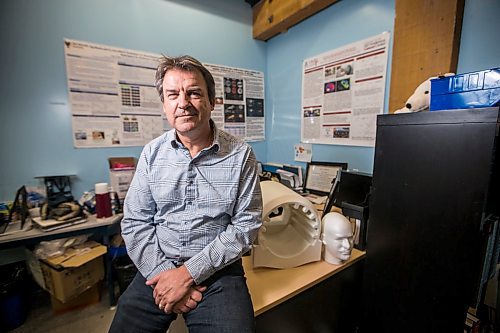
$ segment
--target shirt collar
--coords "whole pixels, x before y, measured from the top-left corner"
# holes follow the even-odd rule
[[[208,149],[213,150],[217,153],[220,149],[220,141],[219,139],[220,131],[213,120],[211,119],[209,120],[213,135],[214,138],[212,144]],[[172,148],[176,149],[180,147],[183,147],[183,144],[178,140],[177,135],[175,129],[173,129],[167,133],[167,141],[171,143]]]

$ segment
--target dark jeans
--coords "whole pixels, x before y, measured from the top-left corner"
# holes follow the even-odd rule
[[[190,333],[255,332],[255,324],[253,307],[247,287],[241,260],[234,263],[217,272],[211,277],[205,281],[201,285],[207,286],[207,290],[203,293],[203,298],[194,310],[184,314],[184,319]],[[152,287],[145,285],[146,280],[139,272],[119,300],[116,313],[109,331],[111,333],[136,332],[165,333],[173,320],[177,318],[176,313],[167,314],[159,309],[154,300]]]

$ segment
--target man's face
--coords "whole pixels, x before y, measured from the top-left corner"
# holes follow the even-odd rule
[[[213,108],[209,100],[206,84],[201,73],[197,71],[191,72],[175,69],[167,71],[164,77],[163,84],[163,92],[164,96],[163,109],[170,125],[174,128],[181,134],[187,134],[194,130],[201,129],[209,124],[210,115]]]

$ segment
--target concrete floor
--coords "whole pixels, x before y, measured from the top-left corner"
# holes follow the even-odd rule
[[[115,307],[110,307],[107,291],[101,291],[101,299],[99,303],[96,303],[77,310],[73,310],[62,314],[53,314],[49,293],[40,289],[32,293],[32,298],[29,305],[30,309],[26,320],[23,325],[9,332],[12,333],[69,333],[107,333],[115,313]],[[188,333],[187,329],[181,316],[179,316],[177,320],[173,322],[170,328],[166,333]]]
[[[23,325],[11,331],[11,333],[28,333],[32,332],[43,333],[65,333],[69,332],[74,333],[100,333],[107,332],[115,313],[114,308],[109,308],[109,302],[107,297],[101,297],[101,302],[80,309],[71,311],[61,314],[54,314],[51,305],[48,293],[40,290],[33,294],[33,301],[31,304],[27,319]]]

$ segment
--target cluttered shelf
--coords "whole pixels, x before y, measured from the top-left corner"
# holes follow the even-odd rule
[[[124,214],[117,214],[107,218],[98,218],[94,215],[88,215],[85,222],[50,231],[44,231],[36,227],[29,228],[25,231],[21,231],[4,235],[0,233],[0,249],[35,244],[41,241],[67,237],[88,233],[100,232],[107,230],[107,235],[118,232],[119,230],[119,220],[120,222]],[[29,226],[30,221],[26,222]]]
[[[116,302],[116,292],[122,292],[131,275],[136,273],[135,267],[130,268],[121,242],[120,231],[120,222],[123,216],[121,212],[121,203],[126,191],[118,185],[115,190],[106,183],[95,183],[95,190],[85,191],[80,199],[76,201],[71,189],[71,178],[76,175],[56,175],[36,177],[43,180],[45,188],[23,185],[17,190],[13,201],[0,202],[0,249],[2,253],[0,264],[1,272],[15,272],[2,275],[1,285],[5,287],[0,292],[9,294],[16,303],[11,309],[11,313],[18,313],[14,320],[8,319],[13,316],[0,313],[0,328],[6,326],[13,328],[22,324],[26,313],[25,286],[15,281],[24,281],[30,275],[37,285],[50,294],[52,307],[55,313],[78,308],[100,298],[100,281],[104,279],[109,298],[109,305],[114,306]],[[110,177],[112,184],[116,179],[115,170],[110,170]],[[119,171],[125,173],[127,177],[133,174],[133,168]],[[13,253],[13,258],[8,257]]]
[[[123,215],[121,213],[120,195],[112,190],[107,183],[95,183],[95,191],[85,192],[78,202],[74,197],[71,188],[71,178],[75,175],[59,175],[36,177],[44,180],[45,190],[35,189],[30,190],[24,185],[17,190],[14,201],[10,205],[6,203],[2,206],[0,226],[0,249],[24,245],[32,245],[39,242],[53,239],[98,232],[106,237],[119,231],[118,225]]]
[[[88,215],[85,222],[50,231],[44,231],[38,228],[34,227],[28,230],[0,236],[0,250],[25,246],[31,246],[39,243],[43,241],[72,237],[80,235],[93,234],[102,237],[103,243],[106,247],[110,245],[110,237],[115,234],[119,233],[120,229],[120,222],[124,214],[119,213],[107,218],[96,218],[96,215]],[[109,303],[112,306],[116,304],[116,298],[113,285],[112,266],[112,262],[113,258],[109,255],[105,255],[105,279],[108,291]],[[31,223],[29,218],[26,224]]]

